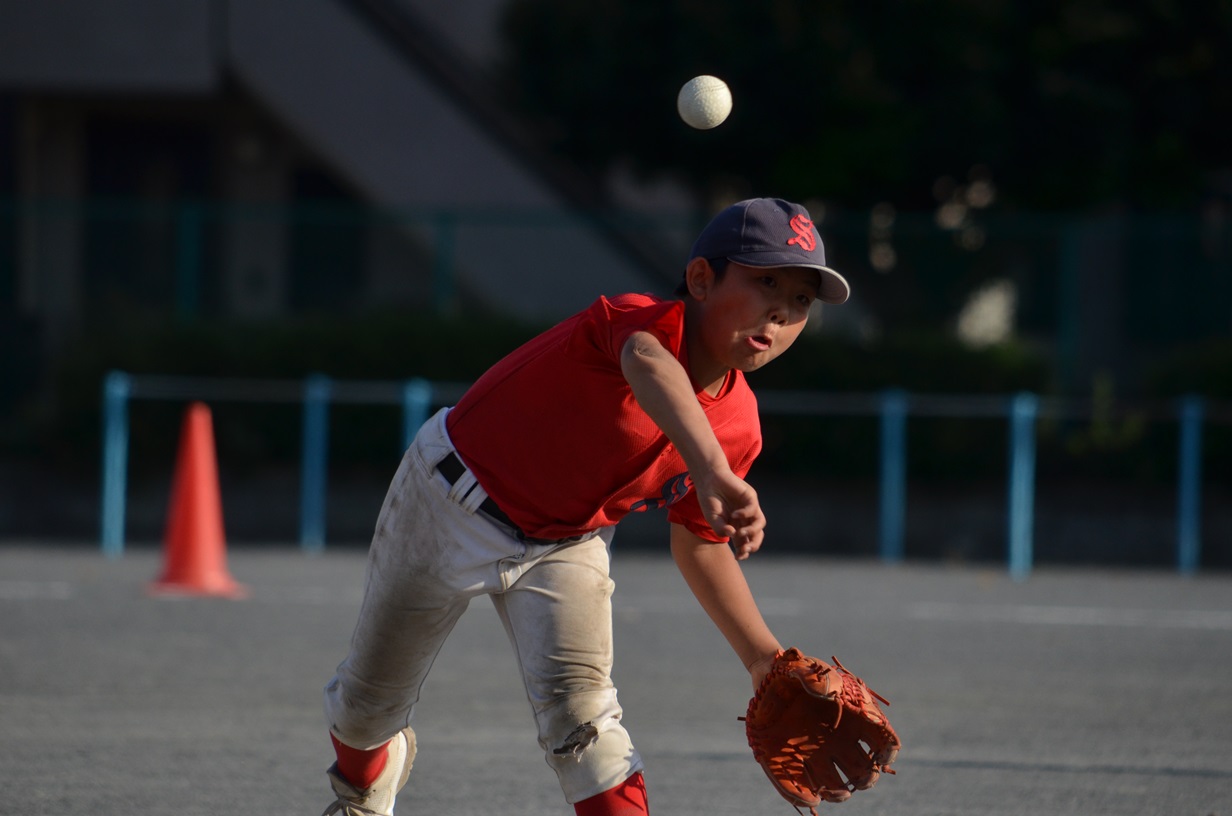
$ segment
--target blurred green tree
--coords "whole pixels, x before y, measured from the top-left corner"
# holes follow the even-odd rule
[[[892,0],[872,4],[853,0],[590,0],[513,0],[503,21],[508,48],[502,72],[513,96],[550,146],[593,170],[625,165],[641,176],[676,176],[703,195],[771,192],[861,209],[887,200],[903,211],[931,209],[946,197],[948,183],[969,184],[974,173],[993,182],[1001,206],[1035,210],[1075,210],[1112,202],[1151,210],[1192,208],[1218,170],[1232,170],[1232,151],[1224,123],[1232,120],[1232,4],[1224,0]],[[719,75],[733,87],[733,117],[716,131],[693,132],[675,117],[674,95],[685,80],[702,72]]]

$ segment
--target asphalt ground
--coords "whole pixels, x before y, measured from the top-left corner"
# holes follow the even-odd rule
[[[1168,572],[1047,568],[1018,583],[999,570],[948,565],[778,558],[762,554],[747,562],[746,573],[781,641],[826,658],[834,654],[893,702],[889,712],[904,742],[897,773],[845,804],[823,806],[821,814],[979,814],[1232,815],[1232,575],[1184,577]],[[0,814],[319,814],[331,799],[323,772],[332,759],[320,706],[320,690],[342,657],[360,601],[363,553],[355,548],[308,557],[293,547],[231,548],[229,570],[251,592],[247,600],[151,598],[146,587],[160,572],[163,555],[157,548],[131,550],[118,560],[106,560],[96,549],[9,542],[0,553]],[[751,691],[745,671],[689,594],[668,558],[640,552],[621,555],[617,539],[614,563],[618,684],[628,726],[645,760],[653,814],[792,814],[751,759],[739,721]],[[475,602],[442,652],[415,720],[421,750],[398,814],[570,814],[542,757],[508,644],[490,603]]]

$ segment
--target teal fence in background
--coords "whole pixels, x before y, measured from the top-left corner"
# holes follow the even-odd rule
[[[101,543],[104,554],[115,559],[124,552],[129,438],[129,405],[132,400],[188,400],[302,404],[302,454],[300,472],[299,546],[308,554],[324,549],[330,405],[338,403],[402,406],[402,444],[405,448],[433,409],[457,401],[467,384],[414,379],[403,382],[335,380],[318,374],[303,380],[255,380],[138,376],[116,371],[106,377],[103,389],[103,432],[101,516]],[[879,417],[880,427],[879,558],[890,563],[903,561],[907,487],[907,417],[1005,418],[1009,456],[1006,511],[1006,550],[1009,573],[1016,580],[1026,580],[1033,567],[1036,425],[1041,416],[1056,418],[1090,416],[1090,404],[1023,393],[1008,395],[954,395],[914,394],[893,388],[873,395],[808,391],[759,391],[759,404],[764,415]],[[1178,423],[1176,566],[1183,575],[1197,572],[1201,558],[1202,433],[1205,421],[1232,422],[1232,406],[1210,404],[1198,396],[1187,396],[1171,407],[1169,418]]]

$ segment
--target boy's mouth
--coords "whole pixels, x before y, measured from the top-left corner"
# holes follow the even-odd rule
[[[772,344],[772,341],[767,335],[757,335],[749,336],[748,341],[753,348],[758,351],[764,351],[769,350]]]

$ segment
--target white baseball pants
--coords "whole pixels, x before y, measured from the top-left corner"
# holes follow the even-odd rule
[[[369,552],[364,598],[348,655],[325,688],[325,711],[331,732],[345,744],[361,749],[377,748],[410,723],[422,686],[441,647],[472,598],[489,595],[507,631],[537,723],[539,742],[570,804],[613,788],[642,768],[642,762],[621,722],[622,712],[611,677],[613,659],[609,554],[612,527],[580,543],[552,544],[529,542],[476,510],[487,496],[468,471],[452,487],[434,466],[454,450],[445,428],[445,408],[422,427],[403,459],[385,497]]]

